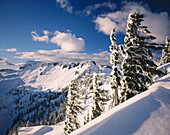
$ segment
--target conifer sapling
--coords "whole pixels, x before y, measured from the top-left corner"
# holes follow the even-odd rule
[[[77,118],[79,112],[80,114],[84,109],[80,106],[78,101],[79,101],[78,99],[80,98],[79,94],[79,90],[74,81],[72,81],[69,87],[68,97],[67,101],[68,99],[66,107],[66,119],[64,125],[64,134],[67,135],[69,134],[80,127],[80,125]]]
[[[110,75],[111,81],[111,89],[114,90],[113,99],[113,100],[112,104],[114,103],[114,107],[115,106],[119,104],[119,100],[118,91],[120,89],[121,85],[121,76],[120,63],[121,65],[120,57],[119,53],[120,53],[119,45],[117,44],[116,43],[115,32],[115,28],[114,28],[110,36],[111,43],[112,43],[109,48],[110,48],[111,53],[110,56],[110,62],[112,65],[112,70]],[[113,105],[111,105],[111,109],[113,106]]]

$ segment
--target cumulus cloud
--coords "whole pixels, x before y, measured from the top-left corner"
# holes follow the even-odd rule
[[[110,13],[99,15],[94,21],[94,22],[96,25],[96,29],[100,32],[102,32],[107,35],[110,35],[111,30],[115,27],[116,27],[117,32],[120,32],[125,34],[126,26],[129,13],[134,12],[138,12],[143,13],[145,17],[144,20],[143,25],[149,26],[148,27],[148,28],[155,37],[157,37],[157,39],[155,41],[159,42],[164,43],[165,39],[166,36],[170,35],[170,30],[169,32],[170,24],[170,17],[169,17],[167,12],[156,13],[152,12],[146,4],[144,5],[141,1],[140,3],[130,2],[126,2],[126,1],[122,3],[122,8],[118,11]]]
[[[0,57],[0,63],[4,63],[2,64],[7,65],[14,66],[15,64],[8,62],[7,58]]]
[[[83,51],[85,46],[85,42],[84,39],[80,38],[77,38],[75,34],[72,34],[70,30],[66,30],[68,31],[66,33],[58,31],[53,32],[55,33],[50,33],[50,32],[46,30],[43,31],[44,36],[39,36],[36,31],[32,31],[31,33],[33,41],[45,42],[48,43],[49,41],[54,44],[56,44],[61,47],[62,50],[65,51]],[[52,34],[51,39],[47,36],[49,36],[49,34],[51,34],[51,36]]]
[[[5,51],[10,52],[16,52],[18,50],[15,48],[11,48],[9,49],[5,49]]]
[[[70,4],[68,0],[56,0],[57,3],[60,4],[61,8],[65,9],[70,13],[72,13],[73,9],[73,8]]]
[[[46,30],[44,30],[43,33],[44,35],[43,36],[39,36],[36,31],[32,31],[31,34],[33,42],[34,41],[44,42],[48,43],[49,39],[48,35],[51,34]]]
[[[51,38],[50,42],[54,43],[55,44],[56,44],[61,47],[62,50],[67,51],[82,51],[84,50],[85,42],[82,38],[76,38],[75,34],[68,33],[64,33],[57,31],[54,33],[54,36],[55,37]]]
[[[31,59],[39,61],[54,62],[64,62],[68,63],[73,62],[79,62],[85,60],[93,60],[99,64],[108,64],[109,66],[110,62],[109,64],[110,53],[106,51],[101,52],[97,53],[89,54],[85,53],[71,52],[67,52],[60,49],[56,49],[58,50],[39,50],[36,52],[23,52],[21,56],[16,56],[16,58],[25,59]]]
[[[104,3],[99,3],[92,5],[86,7],[82,12],[88,16],[91,14],[92,14],[93,11],[101,8],[105,8],[103,7],[113,10],[117,7],[116,6],[114,3],[108,2],[102,2]]]

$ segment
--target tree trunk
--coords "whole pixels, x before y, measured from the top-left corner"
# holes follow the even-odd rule
[[[114,94],[114,99],[115,97],[114,101],[115,99],[114,106],[116,106],[118,105],[118,89],[116,87]]]
[[[167,74],[167,70],[165,66],[164,67],[164,73]]]

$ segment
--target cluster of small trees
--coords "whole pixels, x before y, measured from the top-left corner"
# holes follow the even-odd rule
[[[114,92],[112,96],[112,101],[110,107],[112,108],[117,105],[142,92],[147,90],[149,85],[153,83],[153,76],[157,75],[161,76],[166,74],[156,68],[158,67],[153,58],[153,51],[159,51],[163,49],[163,52],[161,60],[161,64],[164,64],[170,62],[170,41],[167,37],[165,47],[161,44],[153,43],[152,40],[156,39],[147,28],[147,26],[142,26],[141,24],[144,19],[144,15],[139,13],[130,13],[127,23],[126,34],[124,41],[125,41],[124,45],[119,45],[116,43],[115,32],[115,27],[110,36],[111,43],[110,48],[111,53],[110,58],[110,62],[112,65],[112,71],[110,75],[111,80],[110,85],[111,83],[111,88]],[[78,87],[74,81],[70,86],[67,105],[65,126],[64,130],[64,134],[66,135],[79,128],[80,126],[77,119],[79,113],[81,113],[83,109],[78,102],[80,96],[78,94]],[[102,104],[103,106],[107,100],[108,102],[107,93],[109,91],[99,89],[98,80],[100,79],[96,71],[93,75],[93,79],[92,98],[92,102],[90,116],[88,110],[84,120],[84,124],[100,116],[103,111]],[[121,62],[121,56],[125,57],[124,58],[123,62]]]
[[[30,92],[24,88],[23,89],[19,88],[21,89],[13,89],[8,93],[13,96],[16,97],[16,103],[15,107],[11,110],[10,115],[13,120],[13,122],[10,128],[10,132],[8,131],[7,130],[8,134],[12,134],[12,133],[16,132],[17,127],[25,127],[43,125],[54,125],[64,120],[65,116],[66,109],[65,106],[67,93],[65,92],[57,92],[59,93],[53,92]]]
[[[77,80],[72,81],[69,87],[69,92],[67,97],[66,114],[66,119],[64,125],[64,134],[67,135],[69,134],[80,127],[80,123],[78,120],[78,114],[81,114],[84,110],[85,109],[81,107],[82,99],[87,100],[92,99],[90,100],[91,105],[89,109],[85,115],[84,120],[84,124],[85,124],[101,115],[101,114],[104,110],[104,106],[109,99],[108,96],[108,91],[106,90],[101,90],[99,87],[99,86],[101,82],[99,82],[100,76],[98,75],[98,71],[97,71],[93,73],[92,77],[92,82],[91,81],[91,75],[83,81],[85,82],[84,86],[85,85],[89,85],[89,90],[88,93],[86,90],[85,96],[86,97],[82,98],[82,94],[79,87],[78,86],[79,82],[78,84]],[[92,87],[90,84],[92,83],[93,83]],[[82,81],[81,79],[80,82]]]

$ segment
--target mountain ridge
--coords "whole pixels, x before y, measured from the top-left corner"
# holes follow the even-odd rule
[[[16,123],[25,125],[29,119],[32,124],[36,123],[34,120],[39,113],[42,114],[41,118],[44,123],[46,123],[50,120],[45,120],[49,117],[48,114],[56,117],[53,123],[57,121],[63,120],[64,110],[61,109],[62,106],[65,106],[67,92],[68,90],[68,86],[72,80],[81,80],[81,78],[87,74],[92,74],[95,70],[102,72],[108,76],[111,69],[109,66],[98,66],[94,61],[88,60],[89,61],[84,61],[76,63],[73,62],[68,64],[55,62],[56,63],[51,63],[32,61],[28,61],[24,64],[17,70],[4,70],[6,69],[0,71],[0,88],[1,92],[0,99],[0,104],[2,104],[2,108],[0,111],[1,116],[1,121],[8,121],[6,125],[3,125],[1,122],[1,127],[8,127],[7,125],[12,125],[13,127]],[[33,113],[33,110],[37,110],[37,106],[40,106],[39,111]],[[1,132],[3,133],[5,132],[3,128],[0,128]],[[3,101],[9,99],[8,104]],[[49,110],[46,112],[42,111],[44,110]],[[8,113],[2,113],[7,111]],[[10,116],[6,115],[10,113]],[[5,120],[7,116],[8,120]],[[52,120],[51,123],[52,125]]]

